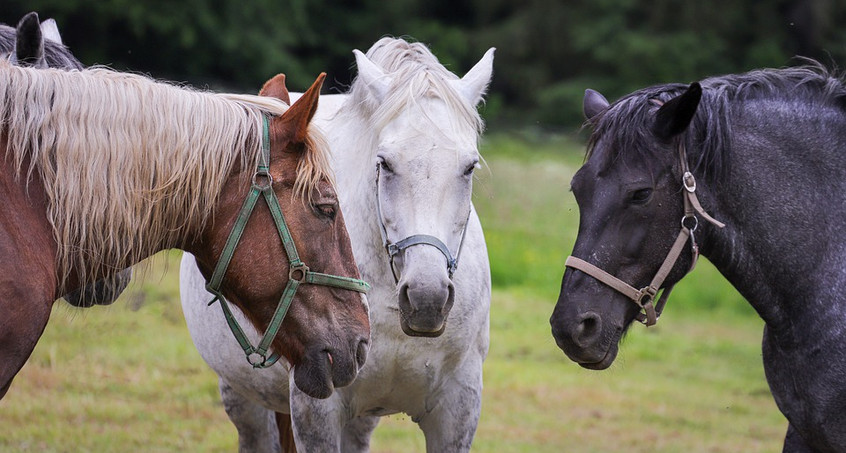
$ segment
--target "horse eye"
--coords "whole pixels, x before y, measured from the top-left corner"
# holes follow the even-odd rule
[[[650,200],[654,189],[648,188],[642,188],[634,191],[630,193],[629,197],[629,201],[633,204],[644,204]]]
[[[336,207],[334,203],[326,203],[314,205],[314,210],[320,215],[328,218],[334,220],[336,213]]]
[[[471,176],[476,168],[479,166],[478,162],[475,162],[467,168],[464,173],[464,176]]]
[[[393,169],[392,168],[384,159],[379,159],[379,164],[384,171],[389,173],[393,173]]]

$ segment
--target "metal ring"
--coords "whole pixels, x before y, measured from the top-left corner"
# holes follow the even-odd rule
[[[271,174],[266,171],[256,171],[252,177],[252,185],[257,188],[261,190],[266,189],[271,187],[273,183],[273,179]],[[260,184],[257,182],[259,178],[263,178],[265,183],[266,184]]]
[[[692,233],[692,232],[697,231],[696,230],[698,226],[698,217],[694,215],[686,215],[688,216],[684,216],[681,220],[681,227],[688,230]],[[692,218],[694,221],[692,227],[688,227],[685,223],[686,220]]]
[[[292,265],[289,270],[289,279],[300,282],[300,283],[304,283],[309,272],[309,267],[301,262],[299,265]],[[295,274],[298,272],[300,273],[300,277],[298,279]]]
[[[255,368],[260,368],[266,363],[267,357],[259,353],[254,351],[246,356],[246,360]],[[254,361],[253,358],[255,356],[259,357],[262,361]]]

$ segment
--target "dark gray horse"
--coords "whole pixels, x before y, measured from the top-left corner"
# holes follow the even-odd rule
[[[712,78],[690,85],[663,85],[637,91],[611,105],[599,94],[588,89],[583,108],[593,130],[585,163],[570,183],[581,213],[578,237],[564,274],[559,299],[550,320],[556,342],[569,358],[586,368],[605,369],[615,360],[621,336],[636,318],[647,324],[654,323],[665,298],[654,299],[658,288],[668,289],[689,271],[698,247],[764,319],[763,357],[767,379],[777,405],[789,421],[784,450],[792,452],[846,452],[846,110],[846,86],[817,64],[799,68],[768,70]]]
[[[38,13],[30,12],[21,19],[15,29],[0,23],[0,55],[5,55],[15,64],[40,68],[83,69],[84,67],[63,44],[55,23],[52,19],[40,23]],[[63,296],[66,301],[77,307],[89,307],[95,305],[107,305],[113,303],[127,286],[131,278],[131,269],[126,269],[117,273],[112,277],[100,280]]]

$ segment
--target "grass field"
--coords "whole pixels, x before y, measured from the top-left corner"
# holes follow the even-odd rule
[[[486,362],[483,411],[473,450],[480,452],[778,452],[787,424],[775,407],[763,376],[760,353],[761,321],[706,261],[678,286],[659,325],[648,330],[636,325],[623,343],[618,361],[606,372],[585,371],[568,360],[555,346],[547,323],[557,296],[564,261],[575,238],[579,215],[568,189],[570,177],[581,162],[581,147],[564,138],[537,140],[511,136],[489,138],[483,149],[489,168],[479,171],[475,201],[486,231],[494,284],[491,319],[491,352]],[[182,317],[177,288],[179,251],[159,254],[142,282],[135,281],[116,305],[80,311],[57,302],[50,323],[34,354],[0,404],[0,452],[220,452],[236,450],[236,435],[220,404],[215,377],[194,350]],[[374,437],[373,452],[425,452],[423,436],[405,415],[385,417]]]

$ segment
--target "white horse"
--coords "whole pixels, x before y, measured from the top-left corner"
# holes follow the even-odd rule
[[[473,172],[479,165],[478,139],[483,124],[476,110],[492,76],[493,48],[462,79],[447,71],[425,45],[384,37],[365,54],[354,50],[359,73],[348,94],[322,96],[314,123],[327,130],[340,199],[361,276],[373,286],[368,295],[371,312],[372,343],[368,358],[356,381],[325,400],[310,399],[289,383],[288,372],[283,365],[255,371],[243,359],[243,353],[229,333],[222,316],[203,304],[209,297],[191,256],[184,257],[181,269],[182,306],[194,341],[203,358],[219,374],[221,393],[227,413],[238,429],[240,451],[279,451],[279,442],[289,446],[286,413],[290,415],[299,452],[366,451],[380,416],[406,412],[424,431],[428,452],[469,451],[481,411],[482,367],[489,345],[490,270],[482,229],[471,200]]]

